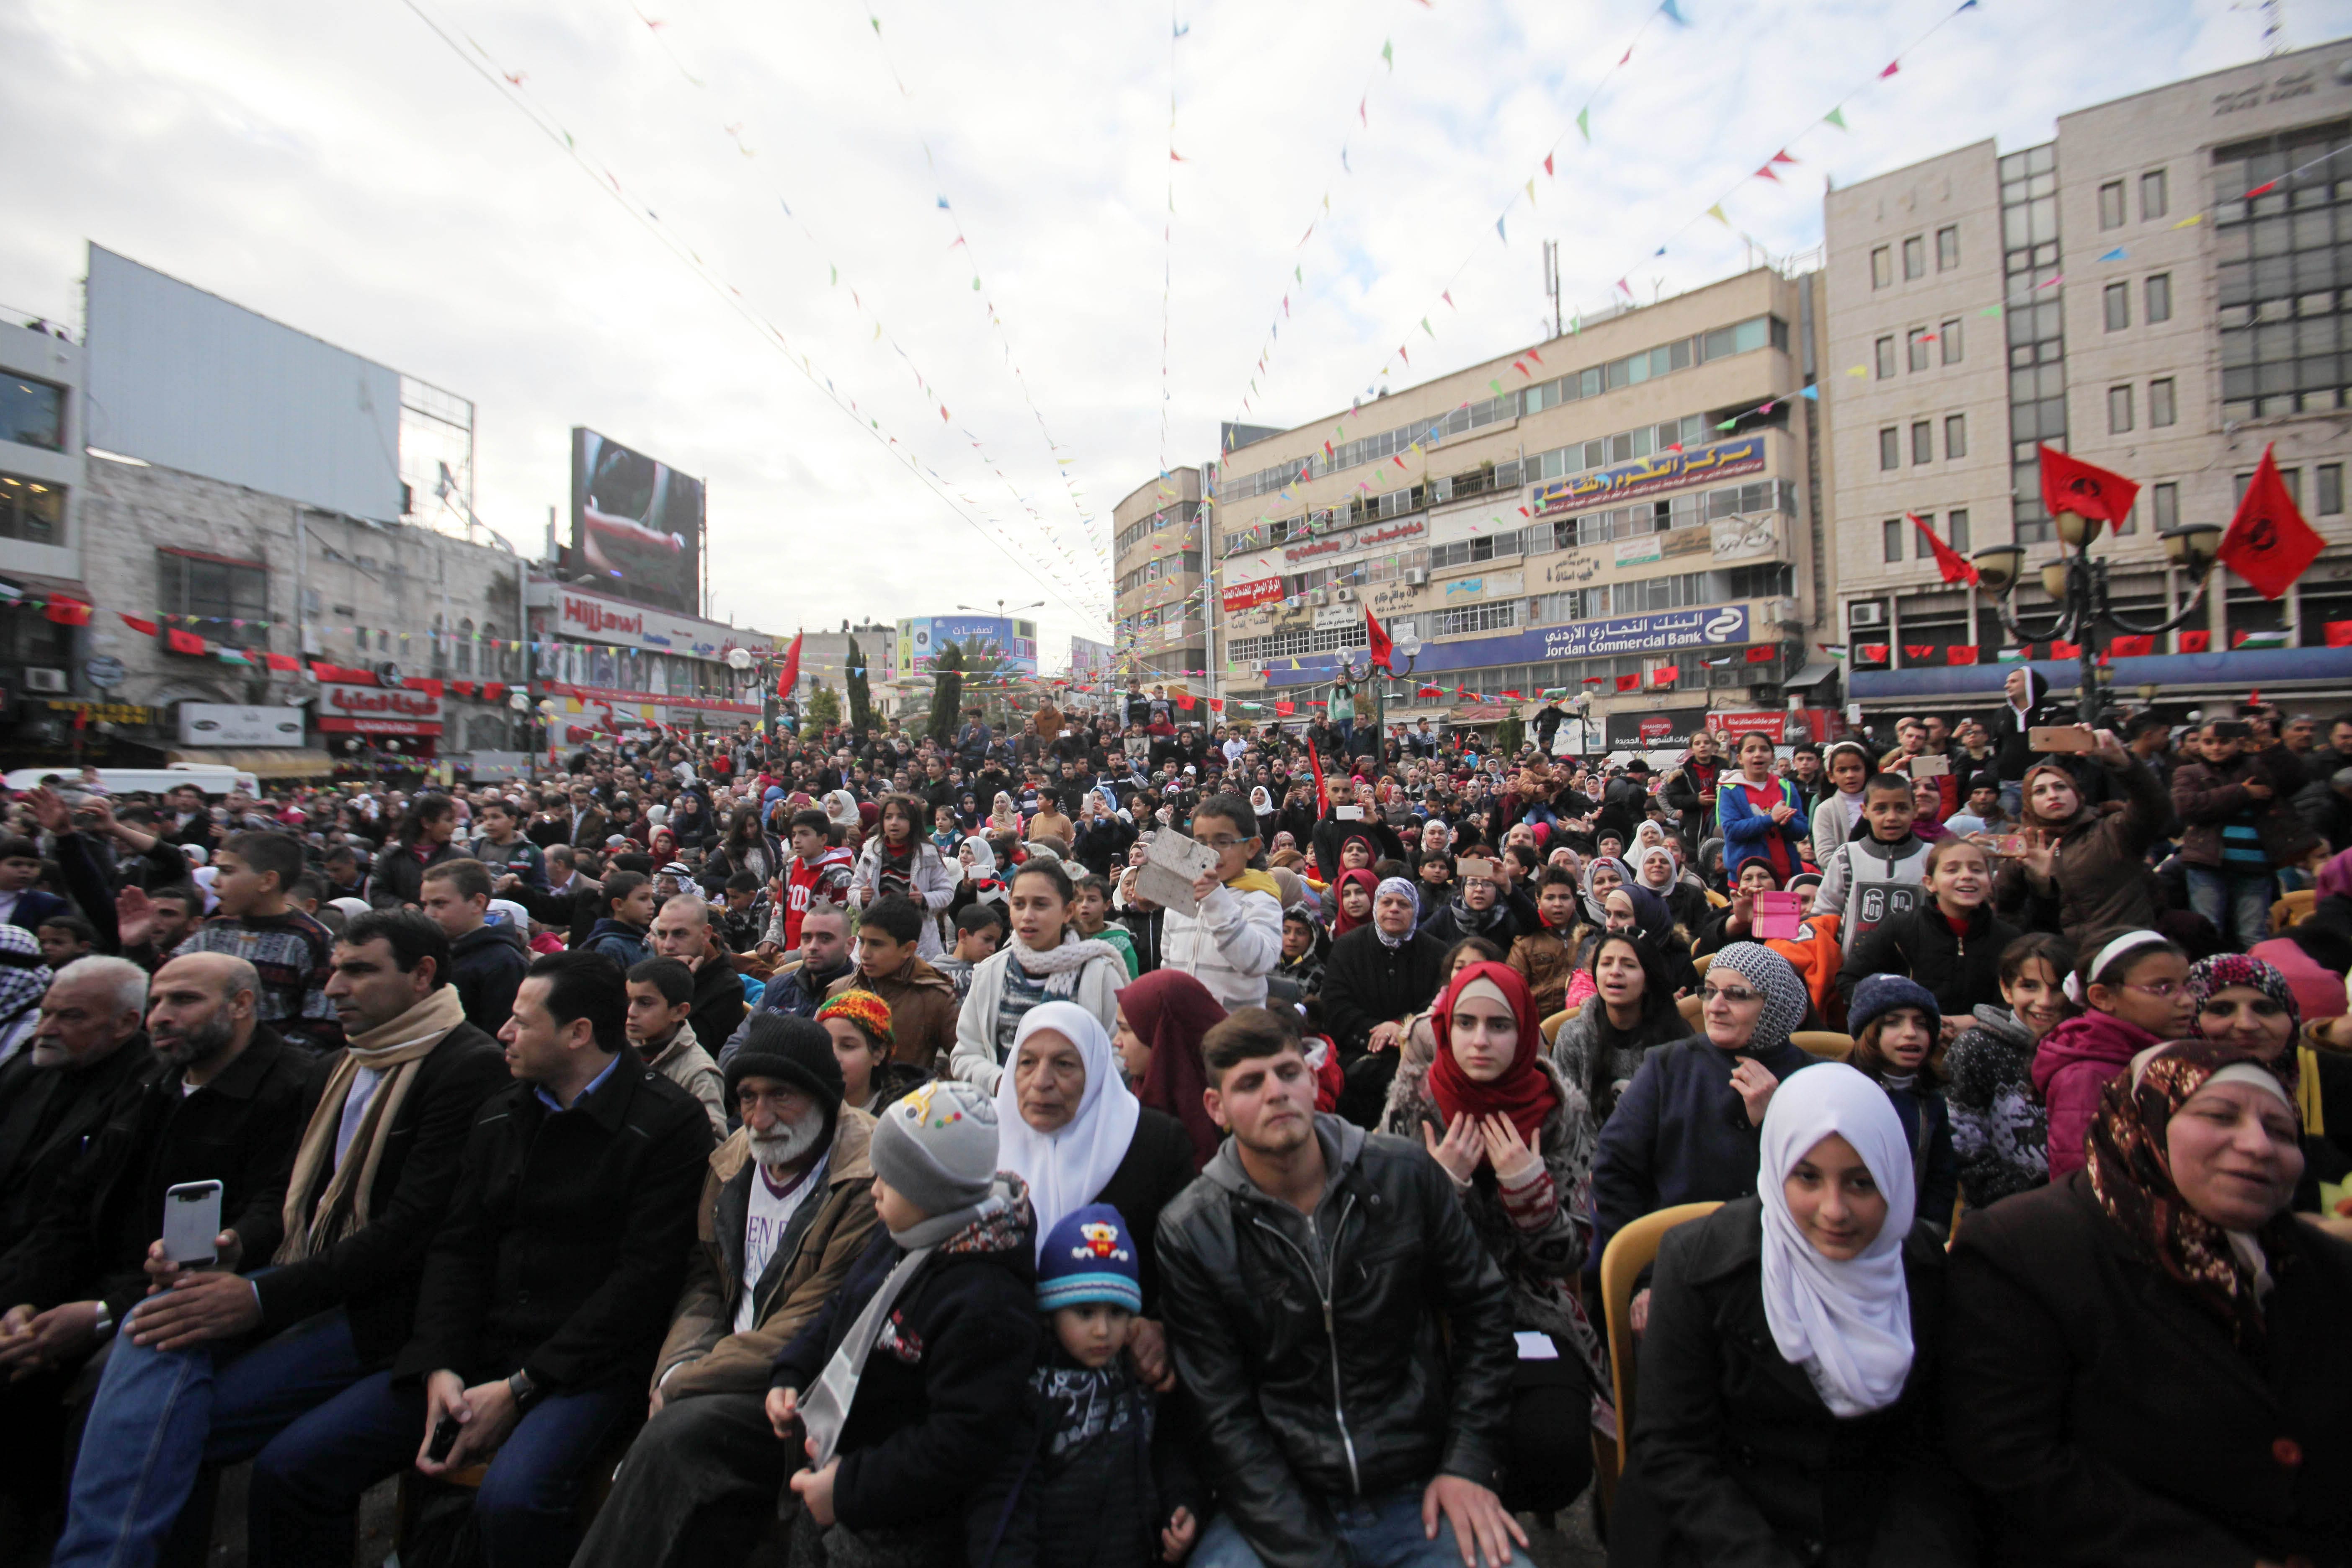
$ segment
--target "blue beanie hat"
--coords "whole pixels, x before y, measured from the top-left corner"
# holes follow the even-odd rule
[[[1043,1311],[1102,1301],[1139,1313],[1141,1309],[1139,1258],[1128,1226],[1114,1206],[1096,1203],[1066,1215],[1049,1233],[1038,1261],[1038,1303]]]
[[[1858,1037],[1870,1023],[1887,1012],[1900,1008],[1916,1008],[1925,1014],[1931,1033],[1940,1027],[1941,1009],[1934,994],[1917,982],[1899,973],[1875,973],[1865,976],[1857,986],[1848,1012],[1848,1028],[1851,1035]]]

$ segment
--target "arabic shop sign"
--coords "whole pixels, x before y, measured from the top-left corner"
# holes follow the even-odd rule
[[[1546,660],[1673,650],[1748,642],[1748,611],[1743,605],[1575,623],[1540,630],[1542,644],[1540,658]]]
[[[1553,481],[1533,488],[1533,509],[1539,514],[1549,514],[1616,500],[1651,495],[1761,470],[1765,466],[1765,437],[1759,433],[1730,441],[1717,443],[1691,452],[1664,452],[1642,460]]]
[[[1294,563],[1340,554],[1352,550],[1371,550],[1423,535],[1426,531],[1426,518],[1415,517],[1396,522],[1370,525],[1339,532],[1321,535],[1284,548],[1284,561]]]
[[[1237,612],[1276,601],[1284,596],[1284,577],[1275,576],[1237,584],[1224,588],[1222,595],[1223,606],[1228,612]]]

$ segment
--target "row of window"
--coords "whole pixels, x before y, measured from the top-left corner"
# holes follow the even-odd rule
[[[1676,574],[1591,587],[1566,590],[1532,597],[1528,602],[1532,625],[1552,625],[1706,605],[1748,599],[1787,595],[1793,592],[1793,567],[1784,563],[1767,563],[1714,570]]]
[[[36,543],[64,544],[65,491],[57,486],[16,476],[0,474],[0,536]]]
[[[1909,427],[1910,463],[1916,467],[1934,462],[1936,422],[1933,418],[1913,421]],[[1968,448],[1965,414],[1954,414],[1943,417],[1944,456],[1947,461],[1965,458]],[[1883,427],[1879,433],[1879,467],[1882,471],[1894,471],[1902,466],[1904,444],[1902,426]]]
[[[2168,211],[2168,173],[2161,167],[2143,173],[2138,178],[2139,220],[2146,223],[2165,217]],[[2119,179],[2102,184],[2098,192],[2098,223],[2103,231],[2126,226],[2127,181]]]
[[[1417,444],[1425,444],[1510,418],[1630,386],[1696,365],[1771,346],[1786,352],[1789,344],[1789,325],[1775,317],[1760,316],[1558,377],[1421,422],[1350,441],[1303,461],[1291,461],[1246,475],[1219,479],[1216,492],[1224,503],[1280,490],[1301,477],[1318,478],[1367,463],[1381,461]]]
[[[2145,405],[2147,425],[2151,428],[2169,427],[2177,424],[2178,411],[2174,379],[2168,377],[2152,380],[2147,384]],[[2111,434],[2128,433],[2135,428],[2136,387],[2131,383],[2108,388],[2108,427]]]
[[[0,375],[0,442],[12,442],[55,451],[64,450],[66,395],[63,388],[40,381],[8,374]]]
[[[1963,325],[1960,320],[1947,320],[1932,330],[1925,326],[1909,329],[1905,335],[1904,358],[1910,373],[1926,372],[1937,358],[1944,366],[1961,363],[1963,356]],[[1877,338],[1874,353],[1876,379],[1892,379],[1896,374],[1896,339],[1891,334]]]
[[[1191,523],[1197,515],[1200,509],[1197,501],[1184,501],[1162,509],[1123,530],[1115,538],[1114,554],[1122,554],[1151,534],[1177,523]]]
[[[2221,418],[2226,422],[2342,407],[2352,403],[2352,370],[2336,340],[2352,308],[2352,184],[2342,177],[2351,171],[2328,158],[2352,140],[2352,121],[2336,119],[2216,148],[2211,156],[2217,313],[2223,370]],[[2288,181],[2289,172],[2308,166],[2309,171]]]
[[[1882,524],[1883,560],[1890,564],[1905,560],[1905,542],[1917,532],[1908,518],[1886,519]],[[1969,513],[1965,508],[1945,512],[1940,536],[1949,547],[1965,554],[1972,549]],[[1915,559],[1932,560],[1933,549],[1927,538],[1918,536],[1914,550]],[[1929,512],[1918,515],[1932,527],[1936,525],[1936,514]]]
[[[2102,293],[2105,331],[2111,332],[2127,330],[2131,325],[2133,288],[2128,279],[2105,285]],[[2170,321],[2172,314],[2172,282],[2169,273],[2153,274],[2143,279],[2145,322],[2152,325]]]
[[[1202,554],[1196,550],[1168,554],[1150,561],[1121,576],[1117,583],[1117,592],[1122,595],[1140,586],[1181,574],[1197,574],[1202,570]]]
[[[1900,241],[1902,277],[1906,281],[1925,278],[1927,271],[1927,240],[1925,236],[1912,236]],[[1959,263],[1959,245],[1958,226],[1946,226],[1935,231],[1936,270],[1941,272],[1956,268]],[[1894,258],[1891,247],[1880,246],[1871,252],[1872,285],[1874,289],[1888,288],[1894,281]]]

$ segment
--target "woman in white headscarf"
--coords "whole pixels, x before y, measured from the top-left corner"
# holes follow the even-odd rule
[[[1631,1459],[1612,1530],[1612,1566],[1781,1561],[1856,1568],[1871,1563],[1954,1564],[1977,1561],[1969,1503],[1943,1457],[1936,1398],[1946,1255],[1933,1229],[1915,1224],[1911,1150],[1885,1093],[1851,1067],[1825,1062],[1780,1084],[1764,1117],[1757,1191],[1667,1235],[1657,1258],[1643,1342]]]
[[[1037,1215],[1036,1244],[1039,1247],[1061,1218],[1093,1203],[1116,1207],[1139,1248],[1144,1308],[1128,1343],[1143,1375],[1158,1384],[1172,1383],[1159,1320],[1159,1283],[1154,1244],[1160,1211],[1193,1181],[1191,1139],[1177,1118],[1142,1105],[1124,1080],[1110,1037],[1094,1013],[1075,1002],[1049,1001],[1035,1005],[1023,1017],[996,1093],[999,1130],[998,1168],[1022,1175]]]

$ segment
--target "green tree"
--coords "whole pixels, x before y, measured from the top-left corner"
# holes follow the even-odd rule
[[[874,725],[866,663],[856,640],[852,637],[846,644],[846,670],[845,682],[851,727],[861,731],[869,731]]]
[[[808,731],[819,731],[839,723],[841,717],[841,701],[838,694],[830,687],[820,685],[803,703],[803,728]]]
[[[932,740],[944,743],[953,742],[960,711],[962,685],[963,657],[961,649],[951,642],[940,649],[933,660],[934,679],[927,732]]]
[[[1506,758],[1516,757],[1526,738],[1526,725],[1515,709],[1497,724],[1496,735],[1496,752]]]

